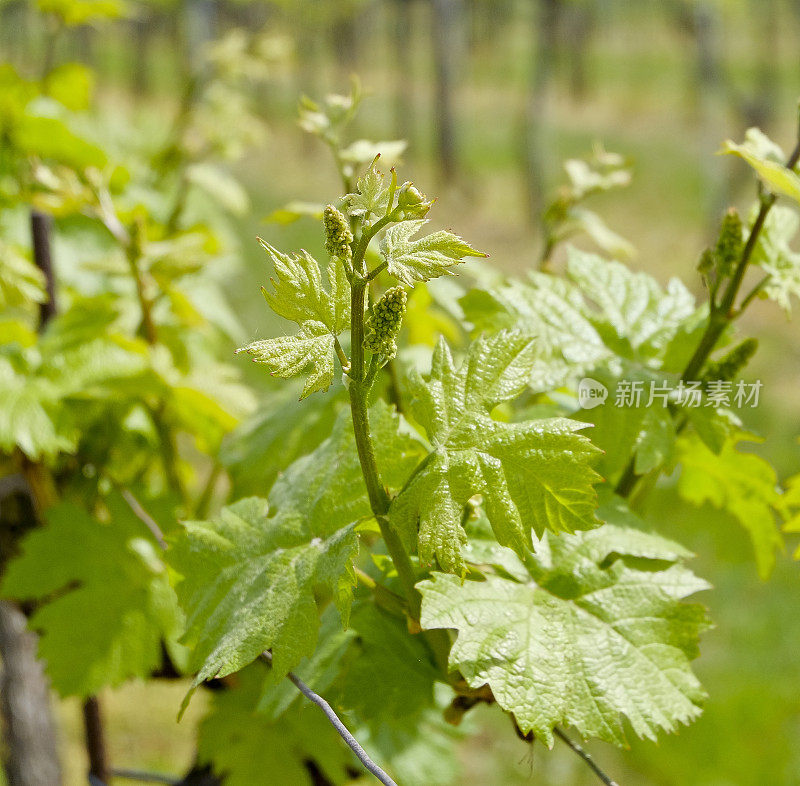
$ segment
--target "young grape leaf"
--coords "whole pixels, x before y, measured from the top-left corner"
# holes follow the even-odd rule
[[[322,322],[307,321],[297,334],[256,341],[249,344],[239,350],[252,355],[255,362],[266,364],[272,373],[283,378],[288,378],[301,373],[310,365],[312,369],[304,385],[301,395],[301,400],[314,392],[327,390],[333,382],[335,346],[335,337]]]
[[[333,606],[329,606],[322,614],[320,620],[319,642],[312,656],[303,659],[292,672],[317,693],[331,697],[329,700],[333,701],[335,689],[332,684],[340,679],[343,663],[351,658],[354,651],[353,644],[357,634],[352,625],[347,629],[342,629],[341,621],[338,613]],[[265,682],[257,706],[257,711],[275,721],[293,705],[305,703],[305,699],[294,684],[288,680],[283,680],[276,684],[271,681]]]
[[[381,156],[381,160],[386,164],[395,164],[399,162],[409,144],[404,140],[373,141],[365,139],[358,139],[351,143],[339,153],[342,160],[356,166],[374,161],[377,156]]]
[[[678,442],[678,458],[683,468],[678,483],[679,494],[686,500],[700,506],[706,502],[733,515],[747,531],[753,544],[759,575],[764,581],[770,574],[775,562],[775,554],[783,548],[783,541],[776,524],[774,512],[780,502],[777,479],[774,469],[758,455],[739,452],[735,446],[747,436],[740,433],[727,441],[717,456],[697,436],[682,437]]]
[[[169,561],[183,577],[176,589],[188,619],[185,640],[193,649],[200,668],[194,684],[238,670],[267,649],[272,649],[274,675],[276,682],[314,650],[319,629],[316,589],[323,588],[334,597],[344,622],[348,617],[353,583],[351,563],[358,549],[356,522],[371,515],[348,413],[344,411],[337,420],[332,433],[314,452],[295,461],[273,486],[268,500],[250,497],[226,508],[211,521],[185,523],[185,534],[170,548]],[[399,487],[420,458],[420,445],[408,435],[399,433],[400,421],[382,402],[369,411],[385,483],[391,488]]]
[[[782,157],[777,160],[782,151],[758,129],[752,128],[746,132],[744,144],[737,144],[728,139],[724,144],[721,152],[738,156],[748,163],[752,167],[768,189],[774,193],[788,197],[794,201],[800,204],[800,176],[795,172],[787,168]]]
[[[32,460],[75,450],[80,432],[76,425],[85,412],[87,401],[107,403],[110,396],[120,392],[135,379],[140,381],[147,368],[147,353],[143,343],[126,339],[111,332],[102,338],[84,338],[80,343],[68,339],[72,310],[53,320],[33,351],[21,352],[19,346],[11,345],[0,347],[0,398],[3,402],[0,412],[0,450],[11,452],[16,446]]]
[[[632,258],[636,252],[634,246],[626,239],[609,228],[603,219],[595,212],[582,207],[571,207],[567,219],[561,227],[555,239],[562,240],[577,234],[584,233],[590,237],[601,250],[616,257],[624,259]]]
[[[287,225],[293,223],[303,217],[311,217],[318,221],[322,220],[325,208],[325,204],[296,201],[291,201],[282,207],[273,211],[264,219],[266,222],[275,223],[281,225]]]
[[[612,327],[619,338],[628,342],[633,350],[645,357],[657,355],[664,349],[679,325],[695,311],[694,298],[678,278],[670,279],[665,292],[650,275],[631,271],[627,266],[570,247],[568,261],[568,275],[581,289],[585,297],[597,303],[599,311],[587,309],[587,313],[594,321],[598,319]]]
[[[367,171],[358,179],[356,192],[347,194],[343,199],[346,206],[347,212],[350,216],[367,218],[371,215],[381,216],[385,214],[388,207],[389,189],[384,184],[385,176],[376,167],[377,159],[375,159]]]
[[[791,297],[800,298],[800,254],[792,249],[791,244],[795,238],[800,227],[800,217],[794,209],[780,205],[775,205],[767,216],[753,253],[752,261],[770,275],[762,291],[789,314],[791,313]]]
[[[597,451],[585,437],[575,434],[584,424],[560,418],[506,424],[492,419],[489,412],[496,404],[512,399],[526,386],[534,359],[532,342],[518,332],[508,331],[474,341],[460,368],[456,369],[447,343],[441,340],[434,351],[431,375],[427,380],[415,373],[410,380],[413,416],[426,430],[433,449],[392,504],[389,517],[411,548],[416,548],[424,564],[437,563],[445,571],[463,573],[465,567],[460,547],[466,540],[461,522],[465,504],[472,495],[481,494],[498,541],[522,553],[528,548],[531,529],[569,532],[594,526],[595,484],[599,478],[589,465]]]
[[[40,602],[30,621],[31,628],[40,632],[39,653],[45,662],[53,685],[61,695],[90,696],[106,686],[116,686],[133,677],[145,678],[162,663],[161,637],[174,641],[182,626],[182,618],[164,566],[149,531],[116,494],[107,499],[111,514],[110,523],[102,523],[71,503],[63,503],[47,511],[47,526],[33,531],[23,542],[22,554],[9,565],[0,589],[2,597]]]
[[[329,292],[324,288],[318,263],[306,252],[293,256],[282,254],[265,242],[260,241],[274,263],[277,279],[271,279],[275,292],[262,291],[269,305],[277,314],[297,323],[301,328],[297,334],[252,342],[238,350],[247,352],[258,362],[266,364],[273,374],[286,378],[301,374],[309,366],[313,367],[301,394],[302,399],[314,392],[328,390],[333,380],[336,336],[349,326],[350,314],[349,288],[342,265],[333,260],[328,267]]]
[[[231,499],[256,495],[272,485],[277,475],[296,459],[312,451],[330,432],[336,414],[345,404],[345,395],[310,397],[297,404],[300,385],[291,384],[269,392],[254,413],[225,438],[219,457],[232,482]]]
[[[182,641],[193,649],[200,668],[192,687],[210,678],[231,674],[256,659],[265,649],[272,649],[276,676],[281,677],[315,649],[318,629],[318,613],[314,590],[323,587],[341,602],[341,613],[346,616],[352,560],[359,547],[352,523],[329,531],[324,522],[306,522],[299,532],[283,520],[280,509],[270,518],[267,500],[249,497],[225,508],[210,522],[185,522],[185,536],[174,545],[169,561],[183,577],[176,590],[187,615],[187,631]]]
[[[449,232],[441,230],[416,240],[410,240],[428,221],[428,219],[406,221],[390,227],[380,243],[380,252],[386,262],[388,273],[407,285],[413,286],[415,282],[426,281],[439,276],[452,273],[451,267],[463,261],[467,257],[486,257],[487,255],[474,249],[459,237]]]
[[[260,244],[268,253],[273,263],[277,279],[271,279],[275,292],[263,291],[266,301],[275,313],[301,326],[308,321],[321,322],[332,333],[337,335],[349,326],[350,301],[348,284],[341,265],[332,262],[328,267],[327,273],[329,292],[324,287],[319,265],[315,259],[304,250],[298,255],[288,255],[282,253],[261,239]]]
[[[584,737],[593,736],[619,745],[626,744],[622,716],[626,716],[637,735],[654,739],[659,729],[670,731],[698,716],[704,694],[689,665],[697,653],[697,636],[708,624],[701,605],[681,603],[682,599],[709,586],[680,564],[686,553],[683,547],[630,525],[632,516],[619,501],[597,512],[607,523],[599,529],[551,538],[548,533],[522,561],[495,543],[490,549],[505,551],[498,574],[487,574],[483,580],[462,582],[455,576],[439,573],[418,585],[423,597],[421,622],[424,628],[452,628],[458,633],[449,660],[473,688],[489,685],[500,707],[513,714],[523,733],[531,732],[552,747],[554,725],[571,725]],[[517,565],[509,572],[509,561]]]

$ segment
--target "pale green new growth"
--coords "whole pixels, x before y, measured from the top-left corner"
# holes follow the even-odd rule
[[[555,537],[546,535],[522,562],[508,550],[488,543],[481,556],[482,563],[497,564],[499,571],[487,573],[485,580],[462,582],[455,576],[440,574],[418,585],[423,595],[422,624],[424,628],[452,628],[458,633],[450,657],[451,668],[459,670],[472,688],[488,684],[499,706],[512,713],[523,733],[531,732],[552,747],[554,725],[571,725],[584,737],[593,736],[622,746],[626,740],[621,716],[625,716],[637,735],[654,739],[659,730],[671,731],[697,717],[704,694],[689,665],[697,653],[697,636],[707,625],[705,612],[700,605],[681,603],[682,598],[709,587],[679,563],[687,554],[680,546],[655,535],[628,528],[630,514],[609,508],[598,514],[608,522],[596,530]]]
[[[767,580],[775,563],[776,553],[783,549],[783,540],[777,528],[774,513],[781,501],[774,469],[758,455],[739,452],[736,448],[737,442],[744,439],[744,434],[727,441],[719,454],[712,453],[697,437],[683,437],[678,442],[679,457],[683,467],[678,484],[679,494],[697,506],[707,502],[733,515],[747,531],[751,539],[760,577]]]
[[[791,243],[795,240],[800,226],[800,218],[794,209],[780,205],[775,205],[767,217],[763,230],[756,245],[753,256],[753,263],[761,267],[769,276],[762,288],[764,294],[776,302],[789,314],[791,313],[791,297],[800,299],[800,254],[791,247]]]
[[[468,257],[486,257],[487,255],[474,249],[459,237],[449,232],[441,230],[416,240],[410,240],[428,221],[427,219],[405,221],[389,228],[380,244],[380,252],[387,264],[388,273],[411,287],[415,282],[426,281],[439,276],[452,273],[451,268]]]
[[[430,378],[413,375],[409,383],[414,397],[411,407],[415,419],[425,427],[433,449],[392,504],[389,517],[408,543],[416,547],[423,564],[438,564],[443,570],[462,574],[465,567],[461,549],[466,537],[461,524],[464,507],[473,494],[481,494],[498,541],[522,553],[529,547],[531,529],[540,534],[547,529],[566,532],[596,526],[594,484],[599,478],[589,465],[596,452],[588,439],[575,433],[585,425],[562,418],[511,423],[495,421],[490,414],[494,405],[514,398],[526,385],[535,359],[532,341],[518,332],[507,331],[473,343],[461,367],[456,369],[448,346],[442,339],[434,352]]]
[[[723,144],[722,153],[733,154],[738,156],[744,160],[753,168],[768,190],[776,194],[785,196],[800,204],[800,175],[785,166],[785,157],[782,150],[757,128],[751,128],[746,132],[744,144],[737,144],[729,140]]]
[[[303,388],[301,399],[315,392],[327,390],[333,382],[335,350],[335,337],[324,324],[314,321],[307,321],[297,334],[252,342],[239,350],[248,352],[256,361],[268,365],[272,373],[284,378],[292,377],[301,373],[311,364],[312,369]]]
[[[268,253],[273,263],[277,279],[270,279],[275,293],[262,290],[266,300],[275,313],[302,326],[308,320],[321,322],[333,334],[337,335],[349,326],[349,287],[341,265],[330,263],[327,268],[328,292],[324,287],[319,263],[303,249],[299,255],[285,255],[261,239],[261,245]]]
[[[355,217],[360,217],[366,220],[372,215],[381,216],[385,214],[388,207],[389,189],[384,184],[385,176],[377,168],[377,159],[375,159],[368,170],[358,179],[356,192],[347,194],[344,198],[348,214]]]
[[[274,263],[277,279],[272,279],[274,294],[262,289],[265,298],[275,313],[297,323],[301,328],[297,334],[252,342],[239,350],[249,352],[257,362],[265,363],[275,375],[286,378],[301,374],[308,366],[313,367],[302,391],[301,399],[314,392],[328,389],[333,381],[335,350],[335,338],[349,326],[350,316],[349,286],[342,265],[335,259],[328,265],[328,291],[323,285],[322,277],[318,262],[304,250],[298,255],[283,254],[265,242],[260,241]]]

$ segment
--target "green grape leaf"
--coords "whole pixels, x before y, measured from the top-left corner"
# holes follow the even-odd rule
[[[442,709],[432,708],[419,715],[405,715],[397,718],[383,717],[377,722],[370,723],[368,718],[364,724],[354,729],[355,736],[370,753],[374,761],[404,786],[450,786],[454,783],[464,783],[458,758],[457,743],[468,735],[466,731],[448,724],[443,717]],[[473,728],[472,734],[478,730]]]
[[[737,144],[728,139],[724,144],[721,153],[735,155],[741,158],[751,166],[768,189],[773,193],[786,196],[800,205],[800,177],[792,170],[786,167],[783,161],[774,160],[780,149],[772,143],[757,129],[749,129],[746,133],[744,144]]]
[[[250,201],[246,188],[232,174],[219,166],[208,162],[193,163],[187,168],[185,176],[189,182],[206,192],[209,196],[213,197],[218,204],[234,215],[244,215],[250,207]]]
[[[31,376],[24,367],[20,368],[7,357],[0,356],[0,398],[3,402],[0,412],[0,450],[10,455],[16,446],[31,459],[35,460],[43,456],[53,456],[62,451],[69,452],[75,449],[78,436],[71,424],[60,417],[60,395],[57,387],[49,380]]]
[[[609,228],[608,226],[598,214],[585,208],[579,207],[573,207],[568,212],[567,219],[559,229],[557,239],[562,240],[577,234],[584,233],[603,251],[619,258],[629,259],[635,256],[636,251],[633,245],[623,237]]]
[[[618,337],[628,342],[635,352],[645,357],[657,355],[665,348],[675,331],[695,310],[694,298],[678,278],[669,281],[665,292],[648,274],[632,272],[627,266],[570,247],[568,259],[568,275],[581,289],[585,297],[599,305],[599,312],[590,309],[586,311],[593,320],[601,320],[612,327]]]
[[[697,314],[692,296],[678,279],[669,280],[665,292],[651,276],[631,271],[622,264],[571,248],[568,257],[567,280],[543,273],[532,273],[526,282],[504,283],[488,291],[475,290],[460,299],[467,319],[474,324],[477,331],[514,328],[536,338],[536,361],[529,384],[536,392],[546,392],[562,386],[574,386],[582,378],[602,367],[617,375],[621,359],[651,370],[663,361],[674,338]]]
[[[64,63],[51,70],[45,77],[43,86],[45,93],[72,111],[84,111],[89,108],[94,84],[94,76],[92,71],[85,65],[78,63]]]
[[[507,331],[474,341],[463,364],[457,370],[447,344],[442,339],[434,352],[431,375],[427,380],[415,373],[410,381],[413,417],[425,427],[433,449],[392,504],[389,517],[411,548],[416,547],[423,564],[437,562],[443,570],[460,573],[466,568],[460,550],[465,538],[461,520],[465,504],[474,494],[482,494],[489,519],[499,542],[523,553],[528,547],[531,528],[540,534],[546,529],[564,533],[597,525],[593,515],[596,500],[593,485],[599,478],[589,464],[597,451],[586,438],[575,433],[585,425],[560,418],[506,424],[492,419],[489,412],[497,404],[514,398],[526,385],[534,359],[532,342],[518,332]]]
[[[440,675],[423,640],[420,636],[409,636],[405,619],[391,616],[377,608],[374,603],[361,603],[354,608],[351,623],[355,636],[350,662],[339,682],[341,690],[339,701],[344,709],[373,724],[386,720],[418,716],[434,704],[434,685]]]
[[[181,631],[182,618],[161,557],[149,531],[119,496],[113,495],[107,499],[111,522],[103,524],[72,503],[62,503],[46,512],[47,526],[32,532],[23,542],[21,556],[10,563],[0,589],[2,597],[41,602],[30,619],[31,628],[40,632],[39,654],[46,663],[52,684],[61,695],[90,696],[106,686],[116,686],[133,677],[145,678],[162,663],[161,637],[174,641]]]
[[[280,512],[270,517],[267,501],[259,498],[247,498],[225,508],[210,522],[185,522],[185,537],[177,541],[169,561],[184,578],[176,587],[181,603],[187,612],[187,632],[182,640],[195,651],[196,661],[201,665],[192,687],[208,679],[229,674],[250,663],[266,649],[272,649],[275,673],[281,677],[315,649],[319,619],[314,591],[323,586],[342,602],[341,612],[346,615],[348,573],[352,572],[351,563],[358,549],[358,540],[352,524],[327,532],[323,522],[305,523],[306,532],[294,531],[290,524],[285,524]]]
[[[769,278],[763,288],[763,292],[789,314],[791,313],[791,297],[800,298],[800,254],[792,249],[791,244],[795,238],[800,227],[800,217],[794,209],[776,204],[768,214],[752,255],[752,262],[769,274]]]
[[[674,454],[676,435],[675,423],[668,409],[659,407],[648,407],[644,415],[634,448],[635,454],[635,471],[637,475],[643,475],[662,467],[670,465]]]
[[[313,654],[303,659],[297,667],[292,670],[295,675],[301,679],[313,690],[323,696],[334,684],[340,678],[343,664],[353,650],[353,643],[357,635],[352,626],[353,617],[351,615],[351,626],[347,630],[342,629],[339,615],[333,606],[329,606],[322,614],[320,620],[319,643]],[[290,680],[283,680],[275,684],[271,680],[265,683],[257,706],[257,710],[275,721],[293,705],[304,703],[303,696]],[[332,701],[334,696],[329,693]]]
[[[175,540],[168,559],[182,577],[176,591],[188,617],[185,642],[194,649],[196,662],[201,666],[194,685],[208,678],[230,674],[255,659],[263,650],[272,649],[274,675],[277,681],[315,649],[319,627],[316,590],[323,589],[334,598],[345,623],[348,617],[353,583],[351,562],[358,549],[357,522],[371,515],[348,413],[341,413],[331,434],[314,452],[295,461],[275,483],[267,500],[251,497],[226,508],[211,521],[185,523],[185,536]],[[419,459],[422,449],[412,437],[399,433],[401,422],[382,402],[369,411],[385,483],[392,489],[400,486]]]
[[[10,453],[16,445],[31,459],[54,456],[60,452],[71,452],[76,448],[79,435],[77,424],[83,415],[87,401],[104,402],[135,379],[141,379],[147,367],[146,345],[110,333],[105,337],[88,339],[86,334],[76,329],[73,338],[68,335],[76,326],[72,309],[52,321],[33,351],[22,353],[11,344],[0,348],[0,400],[4,401],[0,413],[0,449]],[[88,324],[98,325],[97,320],[87,319]]]
[[[282,253],[261,239],[260,244],[268,253],[273,263],[277,279],[270,279],[275,293],[262,290],[266,301],[275,313],[301,326],[309,321],[321,322],[332,334],[337,335],[349,327],[350,307],[349,288],[342,265],[333,262],[327,267],[329,292],[324,288],[319,263],[304,250],[298,255],[288,255]]]
[[[322,322],[307,321],[297,334],[255,341],[239,349],[253,356],[255,362],[266,364],[272,373],[280,377],[288,378],[301,373],[310,366],[312,367],[301,394],[302,399],[314,392],[327,390],[333,382],[335,346],[335,337]]]
[[[388,209],[389,189],[384,184],[385,176],[377,168],[377,157],[368,169],[357,181],[357,191],[344,196],[343,200],[346,206],[347,213],[351,216],[368,219],[371,214],[378,216],[384,215]]]
[[[477,251],[459,237],[449,232],[441,230],[415,240],[410,239],[429,221],[427,219],[405,221],[389,228],[380,244],[380,252],[386,263],[389,274],[408,285],[413,286],[415,282],[426,281],[442,275],[452,274],[451,268],[468,257],[487,257],[485,253]]]
[[[290,784],[294,786],[313,786],[320,781],[314,775],[321,773],[328,782],[338,784],[348,782],[348,769],[355,759],[321,711],[306,701],[293,705],[276,720],[257,710],[258,699],[268,673],[265,666],[254,664],[239,674],[236,687],[215,693],[209,712],[200,723],[198,731],[198,755],[201,762],[212,764],[215,772],[224,773],[226,786],[251,786],[258,783]]]
[[[697,637],[707,626],[705,611],[699,604],[681,603],[682,599],[709,586],[680,564],[686,553],[680,546],[630,525],[632,516],[617,503],[597,512],[607,522],[599,529],[556,537],[545,535],[512,575],[506,570],[466,583],[451,575],[438,574],[418,585],[423,597],[421,622],[424,628],[449,628],[458,632],[449,660],[474,689],[488,683],[500,707],[513,714],[523,733],[529,731],[552,747],[554,725],[571,725],[584,737],[594,737],[623,746],[626,740],[621,715],[626,717],[637,735],[654,739],[659,730],[673,731],[698,716],[704,694],[689,665],[698,652]],[[518,558],[509,552],[504,562]]]
[[[698,506],[706,502],[731,514],[745,529],[751,538],[760,577],[766,581],[774,565],[776,552],[783,549],[783,541],[776,524],[774,512],[780,499],[775,471],[765,460],[756,455],[737,451],[737,444],[748,437],[740,433],[728,439],[719,453],[715,454],[696,436],[681,437],[678,442],[678,458],[683,468],[678,483],[678,491],[683,498]]]
[[[292,385],[277,390],[266,396],[254,414],[228,435],[222,445],[219,458],[232,481],[232,499],[255,495],[271,486],[278,474],[296,459],[312,450],[329,434],[337,412],[343,407],[345,395],[307,398],[298,404],[296,400],[300,387]]]
[[[298,255],[285,255],[263,241],[259,241],[273,260],[277,279],[272,279],[274,294],[262,289],[265,298],[270,306],[277,314],[298,324],[301,328],[297,334],[252,342],[238,350],[250,353],[255,361],[266,364],[273,374],[286,378],[298,375],[311,365],[311,370],[302,392],[301,399],[314,392],[327,390],[333,382],[336,336],[350,325],[350,303],[349,288],[342,265],[333,260],[328,267],[329,292],[324,287],[318,263],[305,250]]]
[[[784,492],[777,503],[777,507],[784,520],[783,530],[788,533],[800,533],[800,474],[791,477],[784,482]],[[795,559],[800,559],[800,546],[798,546],[793,555]]]
[[[534,349],[536,360],[531,372],[530,385],[534,390],[543,392],[577,381],[602,361],[613,357],[613,352],[606,347],[598,331],[584,312],[584,300],[575,286],[560,278],[543,274],[533,274],[528,281],[503,283],[489,291],[474,289],[460,300],[467,319],[472,322],[477,332],[516,329],[536,338]]]
[[[75,170],[82,170],[88,167],[104,168],[107,163],[107,157],[103,150],[74,133],[65,122],[56,117],[42,116],[27,114],[13,127],[11,136],[13,145],[23,154],[52,160]],[[81,185],[76,181],[75,186]]]

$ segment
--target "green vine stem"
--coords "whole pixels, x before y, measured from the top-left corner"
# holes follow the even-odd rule
[[[682,373],[681,377],[684,382],[692,381],[697,377],[710,356],[728,325],[740,316],[753,299],[764,282],[760,282],[750,294],[745,297],[738,310],[735,306],[749,263],[769,213],[778,198],[774,193],[766,193],[761,196],[760,209],[752,226],[733,275],[729,281],[719,302],[711,302],[708,323],[697,347]],[[631,458],[614,491],[620,496],[627,497],[632,494],[640,478],[636,473],[633,459]],[[793,170],[800,160],[800,128],[798,128],[798,140],[785,165],[787,169]]]
[[[365,378],[364,367],[364,313],[367,281],[356,279],[351,287],[351,347],[349,395],[356,445],[372,511],[378,523],[382,536],[396,569],[409,605],[409,612],[415,620],[419,619],[421,596],[415,587],[416,579],[410,559],[399,538],[387,519],[390,501],[380,477],[371,436],[367,406],[370,385]],[[366,229],[356,247],[353,258],[354,268],[358,269],[363,263],[363,256],[370,237],[375,233]]]

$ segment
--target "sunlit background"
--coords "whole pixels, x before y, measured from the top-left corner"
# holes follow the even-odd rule
[[[269,274],[257,234],[282,247],[322,248],[316,222],[275,212],[290,202],[324,203],[342,194],[329,151],[297,127],[297,99],[348,91],[354,74],[367,95],[353,138],[406,139],[402,175],[439,199],[430,217],[491,254],[491,265],[515,275],[536,267],[542,254],[542,212],[567,180],[563,161],[589,154],[597,143],[631,160],[632,183],[592,199],[588,205],[636,249],[629,263],[663,281],[677,274],[702,297],[695,265],[728,203],[746,210],[756,196],[753,178],[740,161],[714,155],[725,138],[740,139],[750,125],[758,125],[787,150],[794,144],[800,91],[800,3],[795,0],[313,0],[141,2],[98,1],[123,17],[61,29],[28,2],[0,1],[0,58],[32,78],[58,62],[83,61],[96,72],[94,109],[84,125],[123,151],[163,145],[194,100],[203,100],[201,143],[216,135],[215,161],[230,178],[218,183],[236,216],[227,229],[237,251],[217,275],[252,336],[267,335],[272,327],[258,289]],[[800,569],[784,554],[768,584],[758,580],[745,532],[722,513],[682,506],[667,479],[649,502],[648,517],[699,554],[694,569],[715,585],[704,598],[718,627],[705,635],[697,670],[711,697],[700,721],[659,743],[637,742],[625,753],[600,744],[588,747],[623,786],[800,784]],[[797,329],[774,304],[755,303],[742,326],[761,338],[761,350],[747,374],[764,382],[760,407],[748,413],[752,428],[769,438],[756,449],[775,463],[780,478],[797,472],[800,425],[800,343]],[[184,685],[133,684],[105,695],[113,763],[175,773],[185,771],[194,753],[193,724],[203,711],[200,696],[180,726],[173,721]],[[521,743],[496,708],[482,707],[471,720],[478,732],[461,745],[459,783],[482,785],[533,783],[554,786],[592,784],[596,780],[570,752]],[[61,737],[70,785],[83,783],[85,767],[78,702],[63,701]],[[55,248],[59,276],[78,276],[79,249],[67,244]],[[247,370],[254,385],[271,385],[266,376]]]

